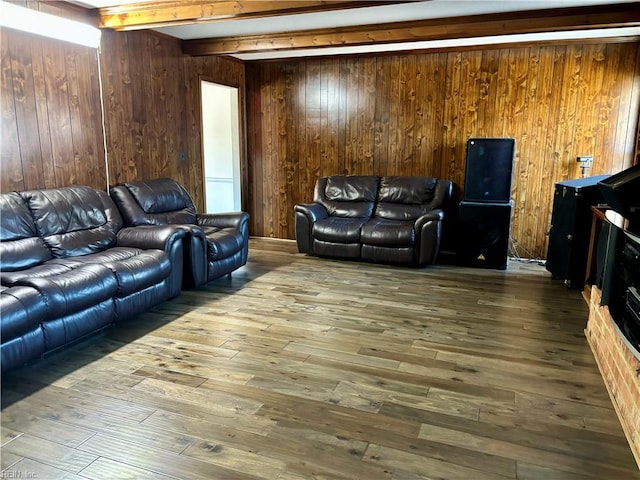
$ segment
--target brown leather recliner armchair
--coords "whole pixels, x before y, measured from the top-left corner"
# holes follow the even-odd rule
[[[174,180],[166,178],[125,183],[114,187],[110,191],[111,196],[118,207],[127,226],[152,225],[180,225],[188,232],[185,241],[185,262],[183,286],[190,287],[197,287],[222,276],[230,274],[235,270],[246,264],[248,256],[248,225],[249,215],[244,212],[238,212],[214,214],[197,214],[192,198],[184,187]]]
[[[373,262],[421,266],[434,263],[440,249],[445,208],[452,198],[453,186],[451,181],[428,177],[376,176],[338,175],[318,179],[315,186],[313,203],[295,205],[296,237],[299,252],[321,256],[367,260]]]

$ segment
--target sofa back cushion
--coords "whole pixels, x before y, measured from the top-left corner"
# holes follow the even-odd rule
[[[44,242],[38,235],[37,228],[27,205],[19,194],[13,193],[0,194],[0,270],[7,272],[20,270],[32,267],[52,258],[51,252]]]
[[[330,216],[347,217],[363,217],[367,218],[372,216],[378,188],[379,177],[373,176],[348,175],[346,176],[331,176],[318,179],[314,193],[314,201],[323,205],[328,211]]]
[[[451,193],[451,182],[429,177],[418,177],[386,176],[381,178],[376,207],[374,216],[392,220],[415,220],[434,209],[443,207]]]
[[[34,219],[40,236],[56,258],[63,258],[99,252],[116,245],[117,232],[122,228],[122,219],[114,204],[106,193],[87,186],[74,186],[54,189],[21,192],[20,195],[28,205]]]
[[[115,187],[111,191],[111,195],[121,212],[126,224],[132,226],[149,224],[154,225],[179,224],[196,224],[196,211],[193,201],[185,188],[174,180],[166,178],[126,183]]]

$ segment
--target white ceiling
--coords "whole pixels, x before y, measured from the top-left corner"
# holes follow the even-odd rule
[[[184,40],[264,34],[313,29],[409,21],[528,10],[614,4],[621,3],[631,3],[636,0],[474,0],[431,0],[400,4],[385,5],[382,0],[380,6],[357,8],[357,0],[352,9],[237,20],[221,20],[205,23],[164,27],[155,29],[164,34]],[[232,56],[245,60],[359,53],[437,48],[456,46],[577,38],[590,38],[606,36],[640,36],[640,28],[632,27],[624,29],[610,29],[570,32],[558,32],[451,40],[343,47],[339,47],[240,54]],[[83,0],[74,2],[92,8],[138,3],[120,0]]]

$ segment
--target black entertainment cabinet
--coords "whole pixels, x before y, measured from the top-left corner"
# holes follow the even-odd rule
[[[621,333],[640,359],[640,237],[626,230],[607,218],[603,223],[602,230],[597,247],[597,267],[596,284],[602,292],[601,305],[607,305],[611,316]]]

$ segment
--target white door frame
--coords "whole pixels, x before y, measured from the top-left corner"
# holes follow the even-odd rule
[[[222,84],[200,76],[199,92],[200,96],[200,107],[202,135],[202,177],[205,211],[211,213],[223,211],[235,211],[242,210],[245,200],[243,190],[245,172],[244,165],[244,148],[241,112],[242,100],[240,86]],[[207,204],[212,196],[212,192],[207,193],[208,185],[215,190],[222,191],[232,189],[233,202],[221,203],[222,209]],[[217,111],[223,111],[222,117],[210,114]],[[215,135],[223,135],[224,138],[215,139]],[[220,102],[220,106],[216,107],[212,102]],[[216,99],[215,95],[216,91],[221,93]],[[216,147],[221,147],[221,151],[215,151]],[[217,145],[209,143],[212,139]],[[220,161],[224,163],[212,164]],[[215,159],[218,154],[222,155]],[[205,93],[206,88],[209,93]]]

